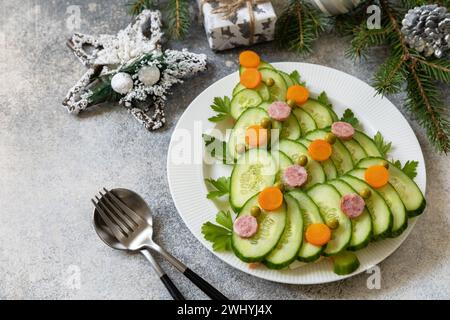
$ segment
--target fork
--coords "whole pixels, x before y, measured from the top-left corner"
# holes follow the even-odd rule
[[[95,197],[96,200],[90,199],[105,223],[117,240],[129,250],[134,251],[140,251],[144,249],[156,251],[160,254],[170,263],[213,300],[228,300],[225,296],[206,281],[152,240],[153,231],[151,214],[143,217],[131,209],[113,193],[103,187],[105,194],[99,191],[101,198]]]

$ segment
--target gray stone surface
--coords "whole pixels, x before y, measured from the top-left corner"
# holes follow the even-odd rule
[[[198,242],[185,226],[174,208],[166,180],[166,154],[171,133],[178,118],[189,103],[210,84],[235,70],[238,50],[216,53],[210,52],[202,27],[194,23],[188,41],[170,44],[174,48],[187,47],[193,51],[207,53],[210,62],[208,71],[175,88],[177,94],[169,98],[167,106],[168,124],[162,131],[147,133],[121,108],[115,105],[104,106],[80,117],[70,116],[60,104],[67,90],[83,72],[83,68],[63,44],[72,32],[68,27],[68,6],[80,4],[81,24],[77,30],[89,33],[114,33],[129,22],[124,6],[129,0],[77,1],[27,1],[20,2],[2,0],[0,4],[0,276],[0,299],[169,299],[168,294],[143,258],[113,251],[100,242],[91,225],[92,206],[88,200],[103,186],[112,187],[123,186],[137,191],[148,200],[156,216],[156,235],[160,243],[232,298],[263,299],[291,299],[358,298],[381,299],[406,298],[450,298],[450,250],[449,231],[450,217],[449,158],[436,154],[418,124],[411,121],[426,156],[428,181],[428,209],[403,245],[380,265],[382,273],[381,290],[369,290],[366,285],[368,274],[362,274],[341,282],[314,286],[281,285],[258,279],[233,269],[218,259]],[[315,46],[313,55],[303,58],[293,53],[277,50],[273,44],[258,45],[254,48],[270,61],[305,61],[329,66],[349,73],[368,82],[386,53],[380,49],[365,63],[356,63],[343,57],[348,41],[332,35],[325,35]],[[203,299],[204,295],[164,262],[163,266],[188,298]],[[401,108],[403,96],[395,96],[390,99]],[[448,90],[445,97],[450,101]]]

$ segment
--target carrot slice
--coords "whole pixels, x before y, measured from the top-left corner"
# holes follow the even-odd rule
[[[251,89],[255,88],[261,83],[262,79],[261,73],[256,69],[254,68],[248,68],[241,74],[240,79],[240,83],[247,88]]]
[[[383,166],[379,165],[375,165],[375,166],[368,167],[365,172],[365,179],[368,184],[374,188],[380,188],[384,186],[388,183],[389,177],[389,171]]]
[[[262,146],[267,144],[268,138],[268,130],[260,125],[252,125],[246,129],[245,137],[245,141],[248,146],[252,148]]]
[[[306,230],[305,237],[307,242],[314,245],[318,246],[322,246],[326,244],[330,241],[331,237],[331,231],[329,227],[325,224],[321,223],[316,223],[308,226]]]
[[[246,68],[256,68],[259,66],[260,62],[260,58],[258,54],[253,51],[249,50],[245,50],[247,51],[244,51],[240,54],[239,59],[240,65]]]
[[[306,102],[309,98],[309,90],[306,88],[302,86],[298,85],[294,85],[289,87],[287,91],[286,98],[288,100],[293,100],[298,105],[300,105]]]
[[[274,211],[278,209],[282,206],[283,200],[283,194],[279,188],[275,187],[268,187],[266,188],[260,192],[258,199],[259,204],[262,209],[266,211]]]
[[[317,161],[324,161],[330,158],[332,151],[332,147],[330,143],[324,140],[319,139],[311,142],[308,148],[308,152],[313,159]]]

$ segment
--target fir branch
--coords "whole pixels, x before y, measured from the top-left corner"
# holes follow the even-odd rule
[[[424,127],[431,142],[436,146],[438,150],[445,153],[450,152],[450,123],[447,115],[443,107],[443,103],[430,75],[422,71],[417,67],[418,59],[412,55],[408,46],[400,29],[396,11],[391,5],[388,0],[380,0],[380,4],[387,16],[392,27],[393,33],[396,38],[393,47],[397,46],[398,50],[401,50],[403,58],[407,63],[408,70],[407,85],[407,90],[408,96],[406,106],[413,111],[420,124]]]
[[[283,47],[301,54],[307,53],[312,50],[312,45],[319,35],[329,23],[330,20],[304,0],[290,0],[287,6],[280,15],[277,20],[275,28],[275,37],[279,46]]]
[[[367,19],[366,17],[367,7],[371,5],[371,1],[362,1],[355,9],[348,12],[349,13],[339,15],[335,17],[334,27],[337,32],[338,33],[345,36],[352,35],[357,32],[360,27]]]
[[[171,38],[176,39],[183,39],[186,35],[188,31],[190,26],[191,20],[189,9],[189,0],[169,0],[167,6],[167,20],[168,30]]]
[[[407,89],[408,97],[406,103],[406,107],[411,110],[420,124],[424,127],[431,142],[442,152],[447,153],[450,151],[450,122],[448,119],[448,114],[444,107],[440,94],[435,84],[430,76],[425,73],[418,71],[414,63],[411,67],[411,72],[407,80]]]
[[[424,59],[417,57],[413,58],[416,60],[424,72],[428,75],[435,80],[445,83],[450,85],[450,61],[445,59],[424,60]]]
[[[392,54],[378,70],[374,78],[374,85],[377,89],[378,93],[384,95],[397,93],[401,91],[405,80],[406,66],[406,61],[403,55],[398,55]]]
[[[367,53],[367,49],[374,46],[379,46],[385,44],[389,35],[391,31],[390,26],[384,26],[380,29],[368,29],[366,20],[355,30],[354,37],[351,42],[351,46],[346,52],[346,56],[352,58],[365,58]]]
[[[139,15],[142,11],[146,9],[150,9],[154,8],[155,4],[153,0],[135,0],[137,1],[128,4],[129,8],[129,14],[135,16]]]

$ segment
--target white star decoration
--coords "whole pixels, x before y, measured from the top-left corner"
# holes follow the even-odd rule
[[[130,111],[133,116],[149,130],[155,130],[161,127],[165,122],[164,108],[167,92],[173,84],[183,82],[182,78],[206,69],[206,55],[190,53],[185,49],[181,51],[169,50],[162,51],[160,42],[163,35],[161,28],[161,15],[159,11],[144,10],[135,21],[115,36],[107,35],[94,36],[76,33],[67,43],[82,63],[89,69],[68,93],[63,103],[70,113],[78,113],[89,107],[107,100],[117,100]],[[111,78],[119,72],[125,72],[130,74],[133,80],[133,88],[125,94],[119,94],[111,89]],[[139,80],[139,70],[149,67],[159,69],[160,73],[159,81],[149,87]],[[149,115],[152,109],[154,114]]]

